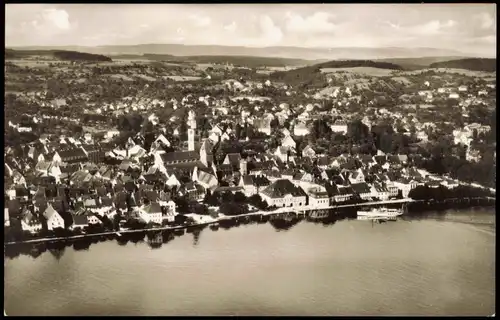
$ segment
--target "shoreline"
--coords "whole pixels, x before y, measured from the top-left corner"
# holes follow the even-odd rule
[[[48,242],[56,242],[106,236],[115,235],[119,237],[123,234],[127,234],[143,232],[168,231],[183,230],[191,228],[201,228],[227,221],[254,216],[271,216],[283,214],[299,214],[300,211],[305,218],[309,215],[305,211],[331,211],[336,209],[353,208],[360,206],[374,206],[388,204],[395,204],[406,203],[423,204],[423,206],[447,204],[455,200],[463,201],[468,200],[491,200],[496,201],[496,199],[491,197],[474,197],[470,198],[455,198],[437,201],[433,199],[425,200],[415,200],[408,198],[397,201],[387,203],[387,201],[370,202],[336,206],[331,206],[327,208],[308,208],[310,207],[298,208],[279,208],[273,211],[256,211],[234,216],[229,216],[223,215],[216,218],[209,216],[202,216],[194,214],[186,214],[188,217],[209,218],[206,222],[200,222],[187,225],[170,226],[142,229],[111,231],[62,237],[50,237],[20,241],[16,241],[4,242],[4,247],[7,246],[27,244],[32,244]],[[478,205],[478,207],[487,207],[491,205]],[[403,215],[409,216],[413,215],[413,213]],[[418,211],[421,212],[426,210]]]

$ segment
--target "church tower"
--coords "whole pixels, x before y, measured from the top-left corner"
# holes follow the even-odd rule
[[[243,176],[248,174],[248,170],[247,161],[245,159],[241,159],[240,162],[240,174]]]
[[[187,134],[188,138],[188,151],[194,151],[195,149],[195,143],[196,123],[196,116],[194,111],[190,110],[188,114],[187,124],[188,130]]]

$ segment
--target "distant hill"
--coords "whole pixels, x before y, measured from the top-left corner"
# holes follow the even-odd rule
[[[321,69],[329,69],[336,68],[341,69],[350,68],[365,67],[395,70],[404,70],[401,66],[395,64],[384,62],[379,62],[368,60],[340,60],[336,61],[330,61],[287,71],[280,71],[270,74],[270,78],[275,81],[283,81],[292,85],[300,85],[305,84],[309,85],[317,83],[325,84],[321,74]]]
[[[157,44],[138,44],[140,45],[106,46],[89,47],[79,46],[45,47],[15,47],[12,49],[27,50],[60,50],[84,52],[104,55],[141,54],[147,53],[154,54],[167,54],[177,56],[245,56],[316,60],[327,60],[350,59],[357,60],[397,58],[411,58],[431,56],[467,56],[466,54],[453,50],[430,48],[401,48],[397,47],[375,48],[344,47],[330,48],[311,48],[278,46],[258,48],[254,47],[230,46],[206,45]]]
[[[160,61],[183,63],[221,64],[229,64],[237,66],[243,66],[252,68],[269,67],[301,66],[315,64],[320,62],[324,62],[324,60],[315,60],[295,59],[271,57],[239,56],[206,56],[202,55],[198,56],[176,56],[168,54],[156,54],[147,53],[140,55],[134,55],[130,54],[122,55],[113,55],[113,59],[136,60],[143,59],[147,60]]]
[[[11,60],[20,59],[38,56],[43,57],[66,61],[112,61],[112,59],[106,56],[102,55],[79,52],[75,51],[53,50],[15,50],[5,48],[5,60]]]
[[[313,67],[322,69],[323,68],[345,68],[364,67],[368,67],[384,69],[399,70],[404,69],[399,65],[392,63],[379,61],[365,60],[338,60],[336,61],[330,61],[314,65]]]
[[[412,69],[419,69],[423,67],[428,67],[434,63],[452,60],[463,59],[467,57],[461,56],[451,56],[433,57],[429,56],[429,57],[402,58],[377,59],[376,62],[386,62],[396,64],[402,67],[407,70]]]
[[[232,65],[249,67],[254,68],[270,66],[274,67],[301,66],[314,64],[320,62],[315,60],[295,59],[288,58],[270,57],[244,56],[190,56],[185,58],[189,61],[200,63],[232,64]]]
[[[480,58],[466,58],[468,59],[463,59],[447,61],[439,62],[431,64],[429,68],[449,68],[464,69],[473,71],[496,72],[496,59]]]
[[[53,55],[52,51],[50,50],[15,50],[6,48],[5,51],[5,59],[21,59],[30,57],[35,56],[52,57]]]
[[[86,53],[79,52],[73,51],[54,51],[53,53],[54,57],[55,57],[61,60],[74,61],[105,61],[109,62],[113,60],[112,59],[106,56],[102,55]]]

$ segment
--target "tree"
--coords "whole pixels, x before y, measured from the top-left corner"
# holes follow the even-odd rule
[[[221,213],[225,215],[232,216],[239,215],[247,213],[247,209],[246,205],[232,202],[225,202],[223,203],[222,203],[219,209]]]
[[[352,142],[358,143],[366,138],[369,133],[369,130],[367,126],[359,120],[356,120],[348,124],[348,130],[347,135],[354,141]]]
[[[279,120],[277,118],[273,118],[270,123],[271,131],[273,131],[273,130],[278,128],[279,126]]]
[[[174,201],[177,207],[177,211],[180,213],[189,213],[189,203],[186,197],[182,196],[174,199]]]
[[[240,192],[236,192],[234,196],[234,202],[239,203],[245,203],[247,199],[247,198],[244,193]]]
[[[331,129],[326,120],[327,119],[316,119],[318,120],[314,120],[312,126],[310,134],[311,138],[313,142],[323,137],[328,137],[331,133]]]
[[[214,194],[209,190],[207,190],[205,197],[203,201],[203,202],[209,206],[219,206],[220,204],[219,198],[218,198],[216,194]]]
[[[119,213],[118,214],[119,209],[116,214],[113,217],[113,226],[115,231],[119,231],[120,229],[120,222],[122,218],[121,212]]]
[[[263,210],[267,209],[268,206],[266,202],[264,201],[263,200],[259,194],[255,194],[248,198],[248,203],[257,208],[261,210]]]
[[[225,192],[223,193],[222,194],[222,198],[221,196],[222,203],[229,203],[234,202],[234,195],[230,192]]]
[[[206,205],[195,202],[192,205],[192,211],[197,214],[202,215],[209,215],[210,213],[207,206]]]
[[[237,123],[235,127],[234,133],[237,140],[240,140],[241,139],[242,127]]]

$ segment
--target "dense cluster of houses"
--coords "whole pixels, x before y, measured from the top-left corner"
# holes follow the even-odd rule
[[[153,126],[156,136],[150,147],[146,146],[145,139],[140,133],[128,139],[125,145],[118,146],[112,141],[121,131],[111,130],[97,134],[86,132],[78,137],[42,134],[34,143],[5,149],[5,208],[4,223],[9,226],[11,217],[19,217],[23,230],[35,232],[41,229],[41,221],[45,220],[49,230],[61,227],[73,229],[101,223],[106,219],[114,219],[116,214],[157,224],[174,220],[177,210],[174,199],[180,195],[192,201],[203,201],[207,193],[228,192],[241,192],[248,197],[258,194],[271,207],[301,207],[326,208],[334,204],[354,200],[384,200],[396,197],[408,197],[411,190],[420,185],[456,187],[458,182],[435,176],[414,166],[419,155],[390,155],[379,151],[376,156],[344,154],[334,158],[323,154],[312,145],[298,146],[295,138],[310,134],[310,122],[319,115],[331,115],[334,119],[329,125],[333,132],[346,134],[348,130],[347,122],[355,115],[343,112],[350,103],[360,102],[357,87],[326,87],[314,96],[304,92],[298,92],[289,86],[268,81],[261,83],[248,81],[226,80],[221,86],[234,93],[231,98],[215,98],[209,95],[199,96],[189,94],[181,99],[162,100],[142,97],[126,97],[114,103],[95,104],[92,99],[83,113],[116,117],[133,112],[141,113]],[[273,120],[281,128],[283,138],[278,146],[264,153],[257,153],[247,150],[242,153],[231,153],[220,155],[220,144],[236,139],[232,126],[217,116],[232,114],[235,122],[244,123],[269,136]],[[495,87],[492,83],[483,87],[449,86],[444,87],[425,81],[422,89],[416,93],[430,104],[436,98],[458,99],[462,109],[488,96]],[[186,151],[174,143],[181,135],[177,116],[159,120],[154,109],[165,108],[169,103],[174,109],[183,108],[194,110],[196,104],[212,109],[211,128],[205,138],[201,140],[194,111],[188,112]],[[377,108],[373,115],[363,117],[362,122],[370,128],[374,119],[398,121],[409,135],[410,128],[414,126],[418,140],[427,141],[427,129],[437,127],[431,122],[419,123],[416,113],[406,112],[404,104],[398,109]],[[267,88],[279,89],[288,96],[302,95],[311,99],[311,103],[294,106],[284,103],[273,104],[268,97],[255,96],[255,92]],[[453,131],[454,143],[470,146],[474,132],[488,132],[490,127],[473,123]],[[64,98],[48,99],[47,92],[36,92],[25,95],[28,102],[37,103],[43,108],[58,109],[69,104]],[[22,133],[31,131],[29,124],[8,122],[8,127]],[[49,115],[31,116],[29,123],[43,123]],[[330,110],[321,109],[321,99],[326,98],[334,103]],[[480,155],[469,147],[466,159],[476,161]],[[70,122],[79,122],[75,119],[63,118]],[[404,102],[408,93],[399,97]],[[372,100],[365,109],[371,109]],[[245,107],[239,102],[246,99]]]
[[[23,230],[37,233],[42,227],[41,221],[46,220],[48,230],[59,228],[75,229],[102,223],[105,218],[112,220],[118,212],[125,217],[160,224],[166,221],[172,222],[177,214],[174,198],[181,195],[190,201],[203,201],[207,193],[242,192],[248,197],[257,194],[271,207],[314,208],[326,208],[334,204],[352,200],[385,200],[400,196],[407,197],[410,191],[419,185],[456,187],[457,182],[435,177],[424,171],[411,166],[415,156],[399,155],[387,155],[380,151],[376,156],[359,155],[353,156],[346,154],[336,157],[323,155],[309,145],[299,150],[292,134],[288,131],[277,148],[266,153],[245,152],[244,158],[241,153],[227,153],[220,161],[215,158],[222,137],[226,132],[217,125],[208,138],[196,142],[196,128],[189,117],[188,122],[188,150],[171,151],[169,139],[163,133],[158,133],[149,150],[145,150],[144,139],[139,134],[127,142],[124,147],[113,146],[106,138],[99,140],[87,135],[78,139],[70,137],[41,137],[35,143],[17,148],[8,148],[5,152],[5,225],[10,224],[10,217],[19,217]],[[71,219],[63,218],[63,213],[69,213]],[[114,164],[106,163],[113,158]]]

